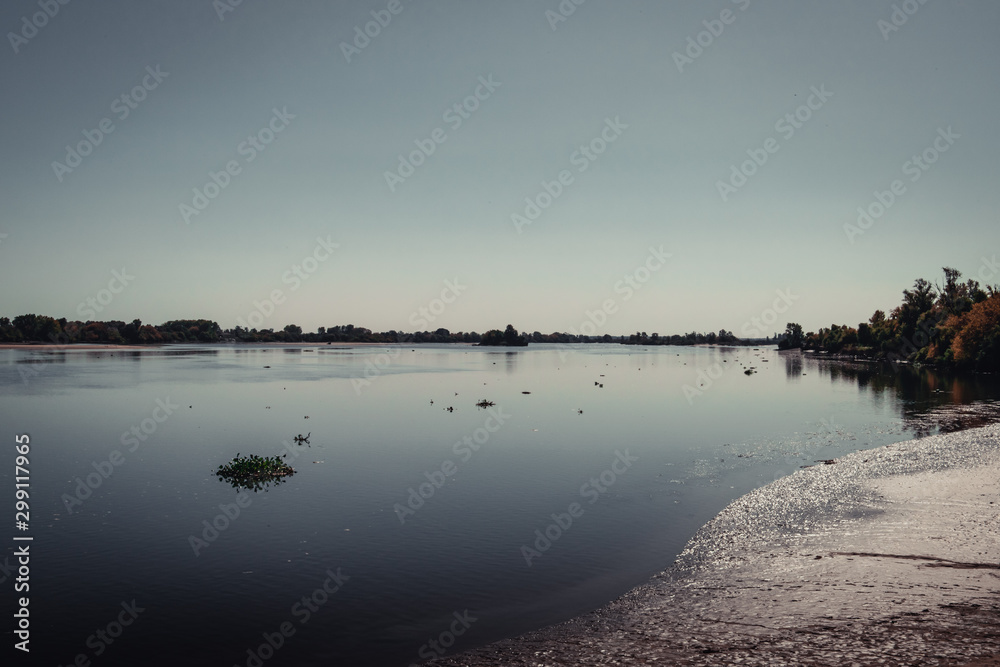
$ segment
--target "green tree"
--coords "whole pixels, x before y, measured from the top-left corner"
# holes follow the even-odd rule
[[[789,349],[802,348],[804,337],[802,326],[796,323],[787,323],[783,338],[778,345],[779,349]]]

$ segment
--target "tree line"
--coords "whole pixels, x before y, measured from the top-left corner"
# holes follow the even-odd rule
[[[887,314],[880,309],[856,327],[835,324],[806,334],[798,323],[788,323],[778,343],[780,349],[796,348],[896,362],[928,363],[978,370],[1000,370],[1000,287],[982,287],[973,279],[962,281],[960,271],[945,266],[943,280],[938,286],[924,279],[917,279],[912,288],[904,290],[902,303]],[[318,328],[316,332],[304,332],[298,325],[290,324],[281,329],[222,329],[217,322],[204,319],[172,320],[155,326],[139,321],[71,321],[27,313],[14,318],[0,317],[0,343],[109,344],[216,343],[456,343],[515,346],[537,343],[614,343],[630,345],[738,344],[750,342],[739,339],[730,331],[665,335],[638,332],[625,336],[591,336],[560,332],[545,334],[538,331],[520,333],[512,325],[484,332],[452,332],[445,328],[411,333],[393,330],[377,332],[350,324]]]
[[[138,318],[128,323],[121,321],[69,321],[65,318],[58,319],[43,315],[25,314],[14,318],[0,317],[0,343],[50,343],[64,345],[81,343],[98,344],[150,344],[196,342],[220,342],[223,333],[218,324],[209,320],[172,320],[156,326],[144,324]]]
[[[975,279],[962,282],[959,270],[943,267],[944,281],[937,285],[921,278],[916,280],[912,288],[903,290],[903,302],[888,314],[877,309],[867,322],[860,322],[857,327],[833,324],[816,332],[803,333],[800,324],[789,323],[779,347],[819,351],[895,362],[928,363],[975,370],[1000,371],[1000,288],[988,285],[984,290]]]
[[[648,336],[646,332],[638,332],[630,335],[625,340],[623,336],[622,344],[631,345],[667,345],[726,344],[737,344],[740,340],[732,332],[722,329],[718,333],[712,332],[704,333],[694,332],[683,334],[666,335],[662,336],[655,332]]]
[[[521,333],[509,323],[504,330],[492,329],[482,334],[475,332],[452,332],[444,328],[429,331],[407,332],[392,330],[380,332],[351,324],[317,328],[317,332],[305,332],[297,324],[288,324],[282,329],[249,329],[238,326],[232,329],[223,329],[214,321],[202,319],[174,320],[158,325],[143,324],[138,318],[128,323],[121,321],[69,321],[41,315],[27,314],[13,318],[0,317],[0,343],[106,344],[233,343],[461,343],[491,346],[525,346],[531,343],[607,343],[641,345],[676,345],[730,343],[739,341],[732,333],[726,331],[665,336],[640,332],[627,336],[595,335],[591,336],[560,332],[544,334],[538,331]]]

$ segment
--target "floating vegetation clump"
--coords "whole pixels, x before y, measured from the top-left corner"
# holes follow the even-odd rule
[[[246,489],[256,491],[264,489],[271,484],[276,485],[284,481],[285,477],[294,474],[295,470],[282,461],[280,457],[263,457],[255,455],[243,456],[238,455],[228,464],[219,466],[215,473],[220,481],[227,481],[236,489]]]

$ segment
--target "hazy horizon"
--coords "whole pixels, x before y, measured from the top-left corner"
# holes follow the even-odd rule
[[[890,311],[917,277],[939,282],[943,265],[989,285],[1000,282],[995,214],[1000,198],[993,179],[1000,138],[995,130],[998,5],[982,1],[960,3],[715,0],[695,3],[615,2],[412,3],[408,0],[349,3],[106,2],[99,5],[18,0],[0,8],[4,41],[0,72],[8,94],[0,137],[5,205],[0,213],[0,316],[30,313],[75,319],[145,321],[205,318],[231,329],[280,291],[282,299],[259,328],[297,324],[307,331],[348,323],[378,331],[523,329],[570,332],[602,310],[607,320],[594,334],[736,332],[787,294],[785,312],[762,336],[797,321],[807,330],[866,321],[875,309]],[[114,296],[88,319],[79,313],[104,290]],[[452,301],[430,319],[418,314],[444,295]]]

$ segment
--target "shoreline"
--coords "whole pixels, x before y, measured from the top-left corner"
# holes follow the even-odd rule
[[[104,349],[154,349],[160,347],[164,345],[139,345],[117,344],[87,343],[61,344],[48,343],[0,343],[0,350],[62,350],[79,349],[83,350]]]
[[[834,465],[808,467],[753,491],[733,502],[697,532],[670,568],[602,608],[560,624],[426,663],[437,666],[671,665],[1000,665],[1000,424],[897,443],[844,456]]]
[[[399,345],[395,343],[349,342],[325,343],[283,342],[240,343],[222,342],[179,342],[148,344],[115,344],[93,343],[74,343],[68,344],[40,343],[0,343],[0,350],[37,350],[44,351],[57,350],[61,351],[74,350],[117,349],[127,350],[134,349],[146,350],[151,349],[165,349],[178,346],[203,346],[207,347],[218,346],[232,347],[243,346],[273,347],[282,346],[296,346],[320,349],[335,349],[339,347],[378,346]],[[468,345],[462,342],[454,345]],[[413,344],[422,345],[426,343]]]

